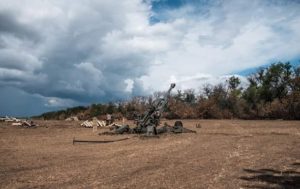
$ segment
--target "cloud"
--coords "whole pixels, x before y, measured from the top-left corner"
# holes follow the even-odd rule
[[[47,107],[52,108],[52,107],[57,108],[70,107],[76,105],[76,102],[72,101],[74,100],[66,99],[62,99],[54,97],[49,97],[47,98],[43,98],[44,101],[47,101],[43,104]]]
[[[2,85],[8,85],[7,80],[19,80],[14,85],[27,92],[40,94],[45,97],[55,97],[65,99],[72,99],[79,102],[89,103],[93,101],[105,101],[123,98],[129,94],[123,80],[129,78],[134,79],[146,73],[148,68],[149,48],[153,50],[156,43],[149,39],[136,37],[130,30],[135,30],[135,24],[147,24],[147,14],[148,6],[139,1],[112,2],[108,1],[90,1],[86,3],[63,1],[41,1],[25,1],[21,7],[15,0],[8,3],[0,2],[2,20],[9,21],[7,25],[2,24],[1,29],[6,33],[0,34],[2,47],[0,51],[0,76]],[[42,36],[39,42],[29,39],[24,39],[22,34],[26,35],[30,33],[28,27],[37,32]],[[7,12],[15,17],[7,16]]]
[[[300,27],[299,23],[300,15],[299,13],[300,7],[299,3],[295,1],[287,1],[283,3],[279,1],[253,1],[249,2],[233,1],[218,1],[214,3],[210,1],[202,6],[194,6],[186,1],[182,1],[185,2],[182,6],[165,10],[159,9],[160,12],[156,12],[158,19],[161,15],[163,22],[170,27],[170,31],[177,31],[178,35],[174,38],[169,35],[165,35],[172,47],[157,61],[164,62],[159,66],[152,66],[148,76],[143,78],[145,83],[156,83],[146,87],[150,88],[165,87],[172,77],[181,78],[195,78],[193,87],[201,86],[202,82],[197,82],[197,76],[202,75],[209,74],[217,78],[220,76],[263,65],[270,62],[279,60],[286,61],[299,56],[300,48],[298,44],[300,41]],[[165,81],[163,85],[160,81]]]
[[[17,20],[17,16],[14,13],[6,11],[2,11],[1,13],[0,11],[0,31],[1,35],[15,36],[19,38],[25,39],[38,40],[40,36],[35,30],[31,29],[31,27],[22,23]]]
[[[300,40],[300,7],[297,1],[230,1],[192,1],[142,0],[105,1],[91,0],[85,2],[66,0],[24,0],[21,5],[18,0],[0,1],[0,87],[4,89],[14,88],[16,93],[31,96],[46,110],[50,108],[60,108],[69,106],[111,101],[127,98],[131,96],[147,94],[157,90],[166,90],[171,82],[176,80],[178,89],[198,88],[207,83],[216,83],[223,80],[230,73],[235,73],[245,69],[256,67],[277,60],[288,60],[299,56],[300,48],[299,44]],[[6,99],[19,98],[2,94]],[[2,109],[0,114],[6,111]]]

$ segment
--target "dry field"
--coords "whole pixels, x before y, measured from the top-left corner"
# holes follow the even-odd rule
[[[300,188],[300,121],[252,121],[230,120],[184,120],[184,126],[197,131],[197,134],[164,135],[159,138],[141,139],[133,135],[113,136],[99,136],[89,128],[79,128],[79,122],[39,121],[40,126],[36,128],[24,128],[16,126],[10,126],[5,123],[0,123],[0,188],[133,188],[218,188]],[[103,140],[120,139],[126,137],[133,137],[127,140],[112,143],[100,144],[80,143],[72,144],[73,136],[78,139]],[[195,128],[196,123],[201,123],[202,128]],[[99,129],[100,133],[106,129]]]

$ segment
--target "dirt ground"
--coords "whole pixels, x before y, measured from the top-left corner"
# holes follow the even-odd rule
[[[133,135],[109,136],[100,136],[92,132],[92,128],[83,128],[79,126],[80,122],[50,121],[39,121],[39,128],[24,128],[16,126],[11,126],[6,123],[0,122],[0,188],[134,188],[240,188],[300,188],[300,121],[252,121],[230,120],[183,120],[185,127],[195,130],[197,134],[193,133],[161,136],[160,138],[142,139]],[[112,140],[132,137],[127,140],[111,143],[102,144],[80,143],[72,144],[73,136],[77,139],[96,140]],[[196,124],[200,124],[202,128],[196,128]],[[98,132],[104,132],[106,129],[99,129]],[[175,121],[167,121],[171,124]]]

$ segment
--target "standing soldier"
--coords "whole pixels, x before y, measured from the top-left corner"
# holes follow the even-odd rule
[[[110,125],[112,122],[112,118],[111,114],[108,114],[107,112],[106,117],[106,125]]]

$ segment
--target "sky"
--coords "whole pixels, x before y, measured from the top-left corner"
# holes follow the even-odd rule
[[[139,95],[148,95],[156,91],[166,90],[171,82],[176,82],[176,89],[199,89],[205,84],[213,84],[224,81],[229,75],[240,75],[242,80],[246,80],[246,75],[249,71],[268,64],[279,61],[300,61],[300,0],[253,0],[249,1],[233,0],[97,0],[0,0],[0,116],[26,116],[37,115],[45,112],[74,106],[122,100]]]

